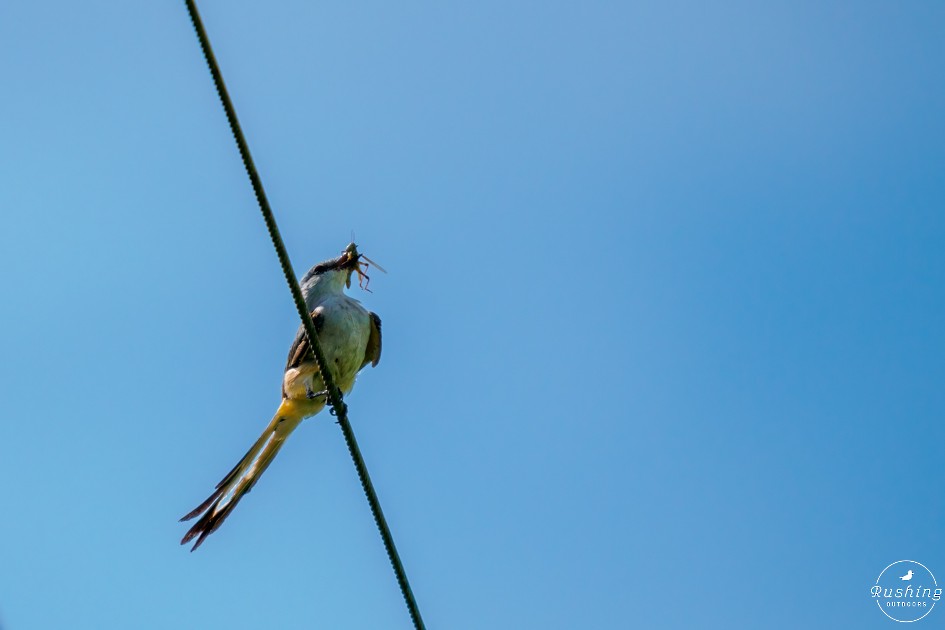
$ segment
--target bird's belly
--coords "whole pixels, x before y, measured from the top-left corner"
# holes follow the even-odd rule
[[[328,301],[317,308],[323,318],[323,323],[318,335],[319,344],[328,363],[336,385],[346,394],[353,388],[356,375],[363,363],[370,334],[370,315],[357,301],[349,299]],[[309,391],[320,392],[325,388],[314,362],[307,362],[284,372],[283,391],[287,398],[302,399],[306,397]]]

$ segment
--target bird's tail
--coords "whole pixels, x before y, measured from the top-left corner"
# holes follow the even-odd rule
[[[281,448],[286,438],[299,424],[304,416],[294,401],[284,399],[272,420],[260,437],[235,467],[217,484],[216,489],[203,503],[182,518],[181,522],[189,520],[202,515],[181,540],[181,544],[185,544],[196,538],[192,551],[201,545],[205,538],[219,527],[244,495],[250,491]]]

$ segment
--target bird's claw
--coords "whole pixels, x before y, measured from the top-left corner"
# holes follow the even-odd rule
[[[339,406],[342,411],[346,412],[347,407],[344,401],[342,392],[338,388],[337,393],[340,405]],[[338,417],[338,409],[333,404],[329,413],[333,416]]]
[[[327,400],[328,394],[328,390],[323,390],[318,392],[314,392],[310,387],[306,387],[306,395],[308,399],[313,400],[320,396],[324,396]]]

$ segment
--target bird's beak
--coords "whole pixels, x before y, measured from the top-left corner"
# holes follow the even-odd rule
[[[352,273],[359,269],[360,255],[357,251],[356,243],[350,243],[346,248],[341,257],[341,267],[349,272],[348,273],[346,279],[346,287],[350,289],[351,283],[351,277]]]

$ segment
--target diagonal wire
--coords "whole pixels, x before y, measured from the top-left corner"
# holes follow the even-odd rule
[[[317,365],[323,379],[333,413],[337,418],[394,571],[415,628],[421,630],[425,627],[401,561],[359,448],[352,428],[347,416],[347,408],[329,370],[315,333],[315,327],[305,302],[260,179],[215,58],[194,1],[185,0],[187,8],[228,121],[280,263],[291,292]]]

